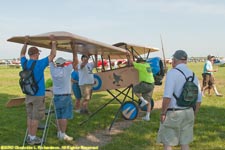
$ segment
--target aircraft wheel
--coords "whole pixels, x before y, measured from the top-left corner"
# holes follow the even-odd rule
[[[138,107],[135,102],[131,101],[129,101],[125,102],[123,105],[122,103],[121,109],[121,113],[124,119],[129,120],[133,120],[137,117],[138,113]]]

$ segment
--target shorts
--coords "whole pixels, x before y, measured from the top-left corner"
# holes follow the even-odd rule
[[[173,146],[180,145],[184,145],[188,144],[193,141],[193,137],[194,117],[194,112],[192,108],[189,108],[189,109],[174,111],[167,111],[165,121],[162,123],[160,123],[160,127],[158,132],[157,143],[162,143],[165,145]]]
[[[67,96],[54,96],[54,105],[56,113],[56,118],[59,119],[72,119],[73,117],[73,107],[71,95]]]
[[[77,83],[73,83],[72,85],[72,89],[75,97],[77,100],[80,100],[82,96],[81,95],[81,91],[79,85]]]
[[[140,82],[140,83],[134,86],[133,88],[133,92],[135,93],[142,94],[142,97],[147,100],[149,101],[151,100],[154,88],[154,84],[152,83]]]
[[[26,102],[25,100],[27,114],[28,118],[32,120],[40,120],[44,119],[45,115],[45,97],[43,96],[32,96],[26,95]]]
[[[212,86],[214,83],[214,79],[212,75],[207,73],[203,73],[202,75],[203,79],[203,84],[202,82],[203,88],[207,86],[210,88],[212,88]]]
[[[86,84],[84,85],[80,85],[81,95],[82,95],[82,99],[89,100],[91,99],[92,92],[93,84]]]

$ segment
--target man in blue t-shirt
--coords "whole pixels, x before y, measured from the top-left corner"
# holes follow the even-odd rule
[[[49,65],[49,62],[52,62],[56,54],[56,41],[54,41],[51,37],[52,42],[51,43],[52,48],[49,56],[39,60],[40,51],[38,48],[34,47],[30,47],[28,50],[29,59],[26,58],[27,45],[29,44],[29,40],[26,36],[25,41],[25,42],[20,54],[21,64],[21,65],[24,70],[25,66],[28,70],[29,69],[34,61],[37,61],[33,70],[35,81],[38,82],[38,88],[39,88],[36,94],[31,96],[32,95],[26,95],[26,100],[25,100],[27,116],[27,125],[28,135],[26,141],[28,144],[33,145],[37,145],[41,143],[42,139],[36,136],[37,129],[39,121],[43,119],[45,114],[45,87],[44,72],[45,68]]]
[[[205,62],[202,75],[203,79],[202,88],[202,93],[203,97],[205,95],[205,91],[208,90],[208,94],[211,95],[210,90],[213,89],[216,95],[217,96],[221,96],[219,97],[224,96],[218,92],[216,87],[215,84],[215,80],[214,75],[213,73],[218,71],[218,69],[213,69],[213,65],[215,57],[216,56],[208,55],[207,58],[206,62]]]
[[[72,71],[71,76],[72,88],[75,98],[76,98],[76,102],[74,106],[75,110],[75,112],[80,113],[80,106],[81,96],[82,98],[81,93],[81,91],[78,83],[79,81],[79,74],[77,70],[73,70],[73,73]]]

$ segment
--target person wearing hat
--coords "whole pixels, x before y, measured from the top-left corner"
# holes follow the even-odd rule
[[[133,87],[133,91],[137,97],[138,97],[141,102],[140,107],[147,105],[147,111],[145,116],[141,119],[145,121],[150,121],[151,103],[152,96],[154,88],[154,79],[151,67],[143,58],[137,58],[136,62],[133,62],[129,54],[128,57],[130,57],[129,62],[130,64],[134,66],[134,68],[138,71],[139,77],[139,83]]]
[[[194,117],[197,113],[199,109],[202,99],[198,78],[195,75],[193,81],[198,87],[198,96],[195,110],[191,107],[182,107],[177,105],[176,99],[173,94],[180,95],[182,91],[184,83],[186,82],[184,75],[178,70],[180,70],[184,73],[186,77],[193,76],[193,72],[187,67],[187,62],[188,56],[186,52],[182,50],[178,50],[173,54],[172,65],[172,69],[168,71],[166,76],[162,106],[160,120],[160,127],[158,133],[157,139],[157,143],[162,143],[164,147],[164,150],[171,150],[173,145],[174,146],[180,145],[182,150],[189,150],[189,144],[192,142],[193,138]]]
[[[70,76],[74,67],[77,63],[77,54],[73,45],[73,43],[71,43],[71,45],[73,53],[73,63],[68,64],[70,65],[65,65],[66,60],[62,57],[57,58],[55,62],[55,65],[52,61],[50,64],[50,72],[52,77],[53,83],[54,106],[56,111],[56,116],[57,130],[57,137],[59,140],[72,141],[73,137],[67,135],[66,132],[68,120],[73,118],[73,107],[71,93],[71,76]]]
[[[219,97],[224,96],[218,92],[216,87],[215,84],[215,79],[213,73],[213,72],[217,72],[218,71],[217,69],[213,69],[213,65],[215,57],[216,56],[208,55],[207,58],[206,62],[205,62],[202,75],[203,79],[202,86],[202,93],[203,97],[205,95],[205,91],[208,90],[208,94],[210,95],[211,88],[212,89],[213,89],[216,95],[217,96],[221,96]]]
[[[45,86],[44,71],[49,64],[49,62],[52,62],[56,54],[56,40],[55,42],[53,38],[50,39],[52,40],[51,44],[52,48],[51,47],[50,55],[41,59],[39,59],[40,51],[37,47],[30,47],[28,50],[29,59],[26,58],[27,45],[29,44],[29,37],[25,37],[25,42],[20,54],[21,63],[22,69],[27,68],[29,69],[34,61],[36,61],[36,63],[33,70],[34,77],[37,82],[38,86],[38,90],[36,94],[34,95],[26,95],[25,104],[26,104],[27,118],[27,125],[28,135],[26,141],[28,144],[33,145],[41,144],[42,140],[42,139],[36,136],[37,129],[39,121],[43,119],[45,115]]]
[[[78,64],[76,69],[78,70],[79,77],[79,81],[78,83],[80,87],[82,99],[81,97],[81,108],[80,113],[83,114],[90,114],[90,112],[88,108],[89,101],[91,98],[92,94],[92,90],[94,83],[94,77],[93,70],[97,65],[97,55],[95,55],[95,61],[93,62],[89,62],[89,56],[87,55],[82,55],[81,58],[81,63]]]

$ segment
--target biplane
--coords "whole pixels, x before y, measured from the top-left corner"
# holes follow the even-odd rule
[[[134,62],[137,58],[142,57],[146,54],[145,58],[150,65],[157,68],[154,74],[154,77],[159,76],[161,77],[157,79],[157,83],[159,86],[164,75],[164,67],[162,62],[160,58],[154,59],[149,58],[149,54],[153,52],[159,51],[159,49],[155,48],[140,46],[123,42],[118,43],[111,45],[100,42],[67,32],[48,32],[50,33],[38,34],[40,35],[29,36],[29,45],[41,47],[51,49],[51,44],[50,36],[54,36],[54,38],[57,42],[57,50],[72,53],[71,42],[75,43],[75,47],[78,54],[93,55],[97,54],[100,59],[102,65],[100,70],[96,68],[97,71],[94,75],[95,83],[93,87],[93,92],[103,91],[107,91],[113,98],[102,106],[97,109],[94,113],[90,115],[88,119],[83,121],[81,124],[85,123],[87,121],[102,109],[115,100],[121,104],[110,126],[109,130],[110,130],[114,122],[120,113],[121,113],[124,118],[128,120],[132,120],[136,118],[138,114],[139,109],[138,105],[139,101],[135,99],[132,89],[133,85],[138,84],[138,72],[131,65],[127,64],[122,67],[117,68],[113,67],[111,61],[120,59],[121,60],[127,60],[127,52],[129,51],[132,56]],[[17,36],[9,39],[7,41],[24,44],[26,36]],[[106,69],[104,64],[105,64],[104,60],[108,60],[109,64]],[[113,94],[112,89],[118,92],[117,94]],[[122,101],[117,97],[123,96]],[[152,109],[154,104],[152,100]]]

